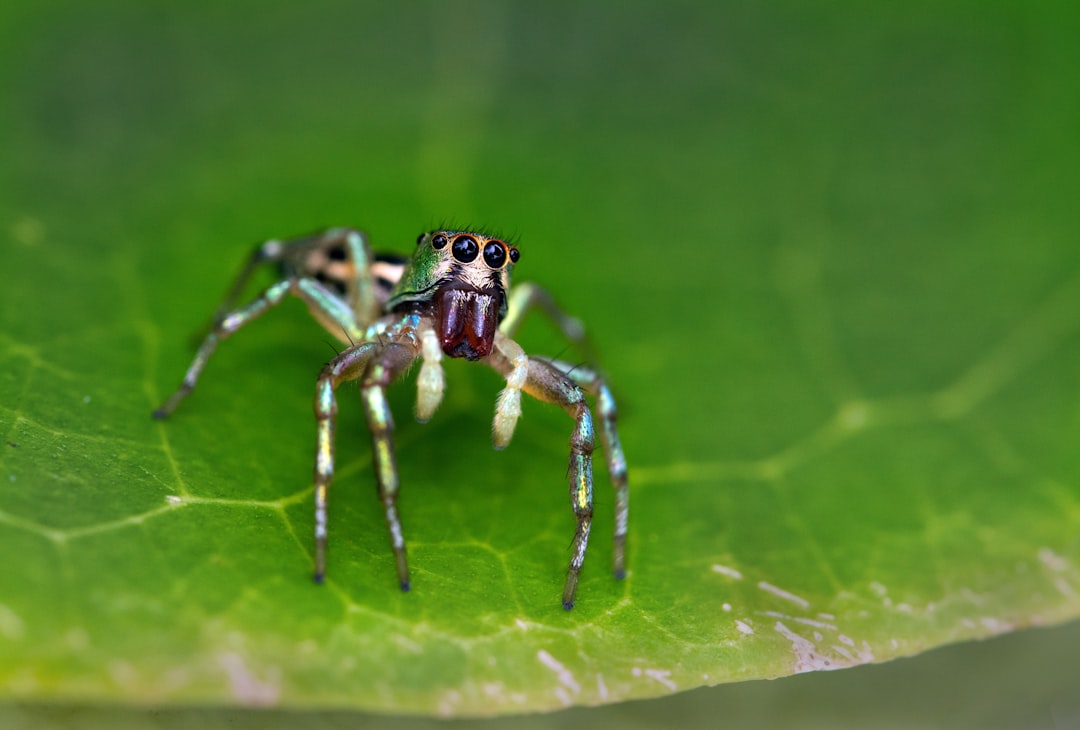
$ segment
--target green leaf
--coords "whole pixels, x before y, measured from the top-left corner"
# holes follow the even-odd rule
[[[1080,267],[1073,211],[1080,187],[1079,102],[1073,96],[1076,20],[1043,7],[985,9],[960,3],[886,8],[737,10],[696,4],[548,5],[545,9],[337,4],[273,10],[251,4],[160,9],[117,3],[0,11],[3,158],[0,206],[0,553],[0,696],[11,700],[284,705],[463,715],[509,713],[661,695],[698,686],[882,661],[953,642],[1073,619],[1080,613]],[[570,421],[554,407],[528,401],[513,445],[499,453],[487,446],[498,377],[474,363],[447,363],[448,399],[429,425],[411,422],[412,380],[392,391],[413,592],[400,593],[372,483],[368,436],[351,390],[342,388],[328,585],[310,582],[313,378],[334,344],[292,301],[222,345],[193,395],[167,423],[148,415],[181,379],[196,334],[255,242],[337,223],[362,226],[381,247],[405,251],[422,228],[451,217],[520,233],[520,276],[543,284],[588,325],[615,388],[632,485],[628,578],[611,577],[612,497],[598,459],[597,517],[575,610],[559,605],[573,523],[564,485]],[[561,354],[565,345],[538,316],[521,336],[530,353]]]

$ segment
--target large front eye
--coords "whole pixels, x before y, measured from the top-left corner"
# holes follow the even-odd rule
[[[502,267],[506,260],[507,254],[505,246],[502,242],[493,240],[487,243],[483,251],[484,260],[491,269],[498,269]]]
[[[432,241],[432,245],[435,250],[440,250],[446,246],[448,242],[448,239],[445,235],[440,233],[433,236]]]
[[[452,253],[454,258],[462,263],[469,263],[476,259],[479,253],[479,248],[477,243],[472,237],[466,236],[459,236],[454,241],[452,245]]]

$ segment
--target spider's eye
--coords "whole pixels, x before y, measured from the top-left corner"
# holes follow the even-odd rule
[[[423,244],[422,243],[426,235],[425,233],[422,233],[418,236],[417,241],[417,245]]]
[[[519,249],[511,247],[509,252],[509,256],[512,263],[517,263],[520,257]]]
[[[454,240],[452,247],[452,253],[454,258],[462,263],[469,263],[476,259],[480,250],[477,243],[472,237],[466,236],[460,236]]]
[[[448,238],[442,234],[437,234],[432,237],[432,245],[435,250],[440,250],[446,246],[448,242]]]
[[[491,269],[498,269],[502,267],[506,260],[507,254],[505,246],[501,241],[488,241],[483,251],[484,260]]]

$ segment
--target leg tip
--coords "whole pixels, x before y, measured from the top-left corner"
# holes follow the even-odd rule
[[[162,420],[168,417],[169,413],[163,408],[158,408],[153,411],[151,415],[153,419],[158,420]]]
[[[409,592],[411,588],[411,582],[407,580],[400,582],[400,587],[402,592]]]
[[[324,583],[325,578],[324,573],[320,572],[315,572],[313,575],[313,580],[315,584],[320,585]]]
[[[624,580],[626,576],[626,571],[622,568],[618,568],[614,570],[614,576],[616,580]]]
[[[563,607],[567,612],[573,609],[575,604],[573,600],[565,600],[565,598],[562,602]]]

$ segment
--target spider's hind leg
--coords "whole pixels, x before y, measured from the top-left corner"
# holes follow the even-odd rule
[[[614,488],[614,520],[613,571],[616,578],[622,580],[625,576],[625,550],[628,527],[629,497],[627,466],[617,431],[617,412],[614,398],[604,378],[596,371],[587,367],[571,365],[551,360],[551,365],[565,374],[596,399],[596,409],[600,422],[600,437],[604,448],[610,478]]]
[[[374,319],[379,309],[373,277],[369,275],[372,258],[366,242],[360,233],[351,229],[335,228],[318,234],[289,241],[270,240],[256,248],[234,281],[216,312],[180,385],[152,414],[156,418],[167,418],[191,392],[208,361],[220,342],[293,294],[304,301],[315,318],[335,336],[345,341],[361,336],[362,324]],[[238,307],[236,302],[243,294],[253,275],[263,267],[276,264],[283,278],[266,288],[250,302]]]

